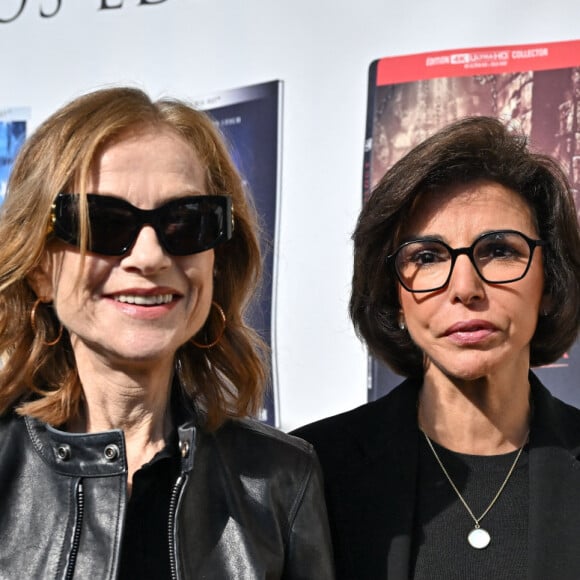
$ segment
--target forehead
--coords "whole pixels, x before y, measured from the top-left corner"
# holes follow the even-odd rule
[[[486,231],[501,229],[512,229],[521,231],[528,235],[537,235],[536,221],[532,208],[522,195],[498,183],[489,181],[478,181],[466,184],[458,184],[451,187],[424,193],[419,195],[402,230],[402,237],[430,234],[443,236],[475,236]]]
[[[97,192],[121,194],[125,188],[129,190],[151,186],[173,189],[203,188],[205,181],[205,170],[196,151],[182,136],[168,127],[146,127],[128,132],[103,147],[94,160],[89,177],[88,189]]]

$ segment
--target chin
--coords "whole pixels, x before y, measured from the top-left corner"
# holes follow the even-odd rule
[[[475,382],[484,378],[490,374],[488,372],[468,371],[452,371],[447,373],[448,377],[455,382]]]
[[[474,361],[474,357],[469,357],[464,360],[458,360],[450,361],[451,364],[446,364],[442,361],[431,361],[430,366],[434,367],[444,375],[453,381],[464,381],[468,382],[477,381],[486,377],[492,374],[501,368],[501,364],[497,361],[483,360],[479,356]],[[429,373],[429,368],[425,371]]]
[[[177,348],[172,345],[165,346],[159,342],[143,341],[141,343],[135,342],[129,345],[124,345],[116,349],[113,348],[109,350],[110,356],[118,361],[139,366],[150,364],[158,364],[162,361],[169,359],[173,360]]]

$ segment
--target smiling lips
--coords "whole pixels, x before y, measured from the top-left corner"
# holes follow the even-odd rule
[[[173,299],[173,294],[167,293],[169,294],[146,295],[126,294],[122,294],[114,296],[115,301],[129,304],[133,304],[141,306],[153,306],[170,303]]]
[[[131,289],[124,289],[118,293],[112,293],[103,297],[110,300],[117,310],[124,315],[129,317],[134,320],[139,320],[145,322],[162,319],[178,305],[183,297],[182,294],[168,287],[145,290],[135,288]]]
[[[182,296],[175,288],[168,286],[158,286],[151,288],[140,288],[136,287],[130,288],[125,288],[106,294],[104,297],[112,300],[119,305],[125,305],[133,307],[145,307],[149,308],[160,307],[169,307],[175,304]]]

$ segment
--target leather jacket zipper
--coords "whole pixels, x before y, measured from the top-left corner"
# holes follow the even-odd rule
[[[182,473],[177,479],[172,490],[169,507],[168,526],[168,535],[170,572],[172,580],[178,580],[179,576],[177,566],[176,544],[175,531],[175,522],[177,509],[177,505],[179,501],[180,493],[187,476]]]
[[[84,517],[84,493],[82,481],[79,481],[76,491],[76,506],[77,506],[72,544],[69,559],[65,576],[65,580],[72,580],[74,573],[77,555],[79,548],[83,517]]]

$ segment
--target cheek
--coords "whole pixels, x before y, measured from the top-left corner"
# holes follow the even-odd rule
[[[406,331],[410,336],[413,342],[421,349],[425,349],[437,333],[437,329],[447,325],[444,320],[445,316],[441,301],[437,296],[426,297],[409,293],[403,290],[400,294],[400,301],[402,313],[406,327]]]
[[[189,330],[189,334],[195,335],[203,326],[212,310],[213,291],[214,279],[214,262],[213,251],[211,256],[200,255],[191,257],[187,261],[187,266],[182,264],[183,271],[188,281],[190,292],[189,312],[187,325]]]
[[[511,304],[512,311],[520,313],[521,317],[526,318],[531,324],[535,324],[535,319],[534,314],[539,314],[542,304],[546,302],[547,298],[544,294],[545,290],[545,278],[541,260],[534,260],[526,276],[520,281],[513,284],[517,291]]]
[[[89,295],[103,285],[111,273],[113,267],[106,258],[91,256],[86,256],[83,263],[79,254],[73,251],[64,251],[58,267],[53,272],[53,284],[55,299],[62,304],[69,301],[73,302],[84,296]]]
[[[203,298],[211,298],[213,292],[214,272],[214,252],[211,250],[203,253],[187,257],[182,264],[182,268],[191,285],[196,288]]]
[[[414,320],[420,320],[433,311],[433,307],[430,305],[435,301],[431,300],[427,300],[422,296],[413,294],[403,289],[399,291],[399,302],[401,306],[401,310],[404,316],[407,321]],[[417,296],[421,297],[418,300]]]

